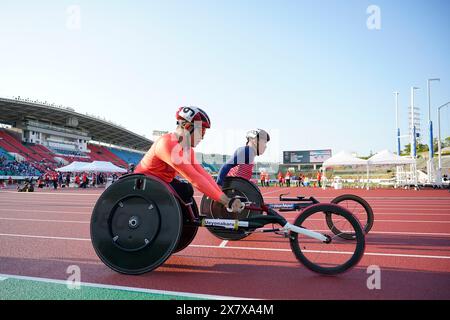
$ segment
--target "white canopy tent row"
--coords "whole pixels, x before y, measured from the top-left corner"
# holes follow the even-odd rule
[[[326,180],[325,173],[327,167],[338,166],[353,166],[365,168],[367,177],[367,189],[369,185],[369,175],[371,166],[390,165],[397,165],[396,185],[412,184],[417,185],[417,178],[415,165],[416,163],[414,159],[402,157],[392,153],[388,150],[384,150],[379,152],[367,160],[358,158],[346,151],[342,151],[325,161],[322,166],[323,175]],[[406,173],[403,169],[403,165],[411,165],[411,171]],[[325,189],[325,182],[322,187]]]
[[[392,165],[396,166],[396,178],[395,186],[402,186],[413,185],[417,187],[418,183],[417,174],[416,161],[409,157],[402,157],[398,155],[394,154],[388,150],[383,150],[368,159],[368,166]],[[410,170],[405,172],[404,167],[405,165],[409,165]]]
[[[348,166],[365,167],[367,174],[367,180],[369,175],[368,161],[363,159],[358,158],[346,151],[341,151],[335,155],[325,161],[322,165],[322,169],[324,181],[322,188],[325,189],[326,187],[326,169],[330,167],[337,166]],[[340,188],[340,182],[336,183],[335,188]]]
[[[125,173],[128,171],[122,168],[115,165],[110,162],[104,161],[82,162],[75,161],[70,164],[66,166],[56,169],[56,171],[61,172],[100,172]]]

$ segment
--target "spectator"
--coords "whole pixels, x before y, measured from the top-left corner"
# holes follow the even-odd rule
[[[50,177],[48,173],[46,173],[44,177],[46,187],[49,187],[50,181]]]
[[[281,172],[282,171],[279,171],[277,176],[278,182],[279,187],[282,187],[283,183],[283,176]]]
[[[262,170],[260,173],[260,182],[262,187],[265,187],[265,174]]]
[[[80,187],[85,189],[87,186],[89,182],[88,178],[86,173],[83,173],[82,178],[82,182],[80,186]]]
[[[63,185],[63,176],[61,172],[59,172],[58,175],[58,184],[61,188]]]
[[[53,186],[54,190],[57,190],[58,186],[58,176],[55,174],[53,174],[52,178]]]
[[[44,186],[44,184],[42,176],[40,176],[37,181],[37,187],[39,188],[43,188]]]
[[[304,186],[303,183],[303,176],[299,171],[298,176],[298,187],[302,187]]]
[[[77,174],[75,177],[75,183],[79,188],[80,186],[80,176]]]
[[[309,187],[310,183],[309,177],[306,176],[304,179],[304,185],[307,187]]]
[[[317,180],[318,186],[320,189],[321,185],[321,180],[322,176],[320,171],[321,170],[317,171]]]
[[[265,172],[265,179],[266,187],[267,187],[271,186],[269,184],[270,177],[268,172]]]
[[[65,180],[66,186],[67,187],[69,187],[70,183],[70,173],[67,173],[66,176],[66,180],[65,178],[66,182]]]
[[[285,177],[286,186],[289,187],[290,187],[290,184],[291,174],[289,170],[287,170]]]

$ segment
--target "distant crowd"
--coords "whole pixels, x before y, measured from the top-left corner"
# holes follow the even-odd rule
[[[280,187],[289,187],[293,186],[300,187],[307,187],[311,186],[316,187],[321,187],[322,178],[322,174],[319,170],[314,174],[310,174],[306,175],[300,172],[296,173],[288,170],[284,174],[280,170],[276,176],[276,180],[270,178],[270,175],[266,172],[261,172],[259,179],[260,185],[264,187],[268,187],[272,185],[276,185]]]
[[[31,163],[26,161],[21,162],[8,160],[4,156],[0,156],[0,175],[9,176],[36,176],[41,174],[39,170]]]

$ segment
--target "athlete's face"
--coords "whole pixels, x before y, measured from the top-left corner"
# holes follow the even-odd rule
[[[196,126],[195,125],[194,130],[191,136],[191,145],[192,147],[196,147],[203,139],[206,132],[206,128],[200,126]]]
[[[267,147],[267,142],[265,140],[261,139],[259,141],[259,155],[262,155],[265,151]],[[258,143],[257,139],[255,137],[254,139],[250,139],[251,145],[256,149],[257,149]]]
[[[265,151],[267,147],[267,142],[264,140],[260,139],[259,144],[259,155],[262,155]]]

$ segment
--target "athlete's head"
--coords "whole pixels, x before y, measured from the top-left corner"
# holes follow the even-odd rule
[[[190,142],[192,147],[195,147],[202,140],[207,129],[211,127],[211,123],[209,118],[205,111],[197,107],[191,106],[189,107],[181,107],[177,110],[176,115],[177,122],[178,128],[182,129],[183,137],[190,137]]]
[[[266,148],[266,144],[270,141],[270,137],[268,133],[265,130],[261,129],[254,129],[256,130],[251,130],[247,132],[246,136],[247,140],[247,145],[249,145],[255,148],[257,152],[257,155],[261,155],[265,152]]]

